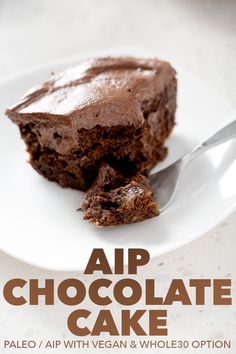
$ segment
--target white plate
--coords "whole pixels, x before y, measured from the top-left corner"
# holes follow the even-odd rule
[[[147,248],[152,256],[156,256],[176,248],[197,238],[222,221],[236,207],[236,163],[235,159],[236,141],[229,142],[200,157],[190,165],[186,171],[176,197],[171,205],[160,217],[139,223],[115,228],[100,229],[82,220],[82,215],[75,210],[80,204],[82,193],[74,190],[60,188],[56,183],[49,182],[35,172],[26,162],[27,158],[24,145],[20,139],[18,129],[4,115],[4,110],[33,85],[41,82],[52,70],[57,71],[78,61],[81,57],[67,59],[29,71],[2,83],[0,87],[1,106],[0,129],[0,248],[7,253],[34,265],[57,270],[83,270],[93,248],[104,248],[109,260],[113,263],[114,248]],[[158,166],[159,170],[191,149],[213,132],[232,119],[233,109],[217,94],[197,79],[178,68],[179,83],[177,125],[167,144],[171,149],[167,160]],[[106,54],[129,54],[145,56],[144,51],[113,50],[103,52],[87,53],[83,57]]]

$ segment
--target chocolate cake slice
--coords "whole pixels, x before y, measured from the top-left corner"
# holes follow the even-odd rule
[[[32,89],[14,106],[6,111],[10,119],[18,125],[30,156],[30,164],[47,179],[58,182],[62,187],[69,187],[86,191],[82,206],[85,213],[84,218],[100,226],[110,226],[139,221],[158,215],[158,205],[154,199],[147,180],[148,173],[155,164],[165,158],[167,151],[164,144],[175,123],[176,97],[177,84],[175,70],[166,62],[155,59],[145,59],[126,57],[107,57],[87,60],[58,74],[54,74],[40,86]]]
[[[86,191],[93,183],[97,175],[102,162],[106,162],[124,176],[129,178],[139,173],[146,175],[157,162],[165,158],[167,151],[164,144],[174,125],[176,105],[176,82],[175,71],[168,63],[155,59],[143,59],[127,57],[106,57],[83,61],[76,66],[52,76],[40,86],[34,88],[28,93],[14,106],[8,109],[6,113],[14,123],[18,125],[30,156],[30,163],[39,173],[50,180],[56,181],[63,187],[69,187]],[[128,193],[126,188],[122,193],[123,198],[127,198]],[[134,191],[137,186],[135,184],[129,187]]]
[[[82,210],[85,212],[84,219],[99,226],[113,226],[141,221],[159,215],[157,202],[153,199],[153,195],[146,176],[139,174],[129,180],[118,173],[108,165],[103,164],[99,170],[98,176],[89,190],[85,194],[82,204]]]

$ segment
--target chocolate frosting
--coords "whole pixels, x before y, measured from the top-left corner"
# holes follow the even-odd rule
[[[74,67],[68,69],[61,73],[53,75],[42,85],[33,89],[26,95],[22,99],[19,103],[10,109],[10,110],[20,114],[25,120],[46,119],[64,121],[67,125],[69,120],[71,124],[76,124],[77,128],[81,128],[90,129],[96,125],[109,126],[117,125],[138,124],[142,123],[143,119],[142,113],[140,109],[140,101],[147,99],[155,93],[162,91],[164,87],[173,77],[174,70],[168,63],[154,59],[137,59],[129,57],[108,57],[87,60]]]
[[[154,97],[164,90],[175,75],[175,71],[169,63],[154,59],[143,59],[128,57],[107,57],[86,60],[73,67],[52,76],[40,86],[33,88],[14,106],[7,110],[7,115],[17,124],[25,124],[32,122],[40,128],[40,140],[42,145],[51,147],[60,153],[64,154],[76,147],[76,134],[81,129],[90,129],[98,125],[108,127],[120,125],[127,126],[127,125],[140,126],[145,122],[141,106],[142,102]],[[64,140],[58,147],[52,140],[52,135],[55,130],[63,134]]]

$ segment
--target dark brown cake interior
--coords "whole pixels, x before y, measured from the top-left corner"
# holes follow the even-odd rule
[[[150,188],[147,178],[140,174],[131,179],[125,178],[108,165],[104,164],[100,167],[98,176],[89,190],[85,194],[82,204],[82,210],[85,212],[84,219],[96,224],[98,226],[113,226],[141,221],[142,220],[151,218],[159,214],[157,204],[153,198],[153,194]]]

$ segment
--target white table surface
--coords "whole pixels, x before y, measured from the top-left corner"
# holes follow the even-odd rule
[[[160,58],[177,61],[187,70],[202,78],[222,94],[236,108],[236,2],[232,0],[76,0],[61,1],[57,0],[0,0],[0,41],[1,45],[0,64],[0,77],[4,78],[29,67],[44,62],[90,50],[106,48],[112,46],[134,45],[151,50]],[[164,287],[172,278],[232,278],[235,292],[236,270],[236,212],[212,231],[193,242],[168,254],[151,260],[149,264],[139,272],[138,279],[157,277]],[[48,338],[63,339],[72,337],[67,329],[66,322],[69,309],[59,303],[50,308],[44,306],[34,307],[25,306],[16,308],[4,303],[1,295],[0,330],[0,352],[13,353],[24,352],[24,350],[2,350],[2,339],[41,339]],[[236,353],[236,305],[232,306],[215,308],[211,306],[186,308],[174,307],[170,312],[169,319],[170,339],[231,339],[234,343],[234,350],[220,350],[220,353]],[[0,252],[0,282],[1,286],[9,279],[16,277],[45,279],[53,277],[56,281],[81,275],[77,273],[59,273],[43,270],[27,265]],[[44,353],[66,353],[60,349],[52,351],[46,349]],[[193,352],[208,353],[216,353],[210,349]],[[171,353],[172,350],[161,351]]]

